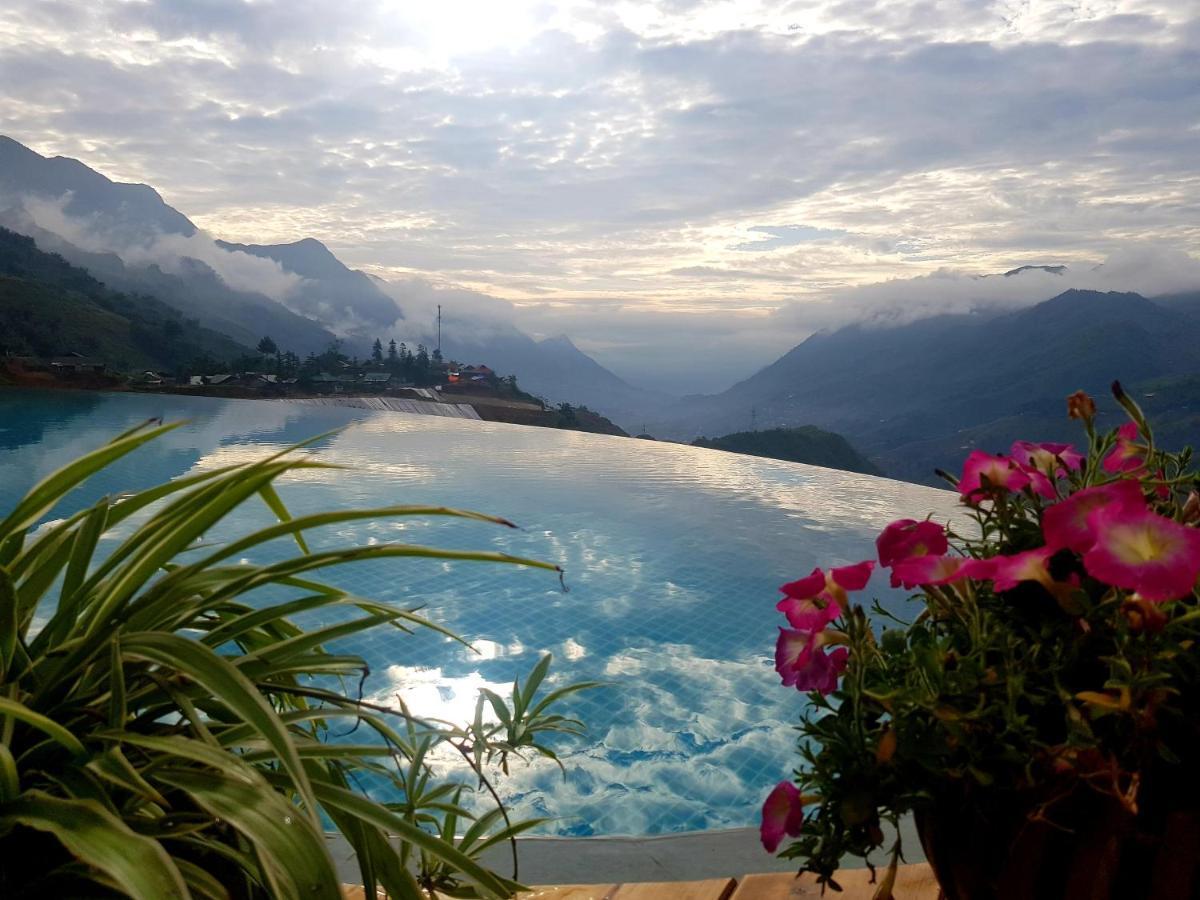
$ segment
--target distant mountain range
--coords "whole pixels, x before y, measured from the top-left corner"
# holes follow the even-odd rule
[[[968,448],[1003,450],[1015,439],[1080,440],[1080,428],[1065,419],[1064,397],[1078,388],[1088,390],[1107,406],[1109,421],[1116,421],[1117,411],[1107,394],[1110,382],[1116,378],[1158,410],[1162,430],[1178,444],[1200,441],[1200,315],[1200,295],[1150,300],[1137,294],[1070,290],[1035,306],[1008,314],[943,316],[887,329],[856,325],[814,335],[759,372],[719,395],[686,398],[650,426],[654,434],[679,439],[745,428],[752,415],[762,428],[808,423],[841,433],[892,476],[933,484],[935,467],[956,471]]]
[[[149,186],[116,183],[78,161],[61,157],[47,158],[9,138],[0,135],[0,225],[33,238],[41,249],[56,253],[117,291],[156,297],[206,327],[229,335],[235,342],[254,347],[262,336],[269,336],[281,347],[303,355],[322,352],[337,337],[348,352],[366,357],[374,340],[418,332],[431,342],[434,322],[418,327],[405,320],[405,310],[374,278],[346,266],[321,242],[308,237],[288,244],[242,244],[210,239]],[[483,329],[462,329],[469,339],[449,337],[443,344],[444,356],[466,362],[485,362],[500,373],[517,375],[523,388],[548,399],[586,405],[632,421],[667,398],[628,385],[562,337],[539,341],[509,324]],[[453,299],[446,299],[448,320],[455,316]]]

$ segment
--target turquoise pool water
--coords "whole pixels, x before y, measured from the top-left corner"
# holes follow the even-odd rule
[[[304,474],[282,484],[279,491],[295,513],[355,505],[431,503],[465,507],[509,517],[523,528],[517,532],[477,523],[437,521],[370,522],[311,536],[310,542],[328,546],[395,540],[452,547],[493,549],[553,561],[565,567],[569,593],[547,572],[468,563],[406,561],[344,569],[327,579],[367,596],[408,606],[423,604],[429,616],[476,643],[475,655],[429,632],[408,637],[382,632],[338,646],[367,657],[373,671],[365,691],[390,702],[399,692],[418,713],[465,722],[483,685],[502,692],[546,650],[555,654],[554,682],[601,679],[608,685],[575,697],[566,709],[589,724],[588,739],[558,743],[568,779],[549,763],[515,769],[504,790],[518,814],[553,817],[546,833],[639,835],[753,825],[764,794],[794,765],[792,726],[801,710],[801,695],[780,686],[773,668],[777,586],[821,566],[844,564],[871,557],[877,530],[899,516],[950,515],[952,497],[944,492],[882,479],[675,445],[525,427],[273,402],[118,394],[0,391],[0,509],[5,509],[37,479],[140,420],[153,416],[192,420],[70,495],[68,512],[111,492],[143,486],[205,467],[255,457],[334,427],[345,429],[317,446],[316,455],[351,468]],[[270,516],[256,507],[240,515],[239,527],[265,524]],[[870,591],[889,604],[902,602],[877,575]]]

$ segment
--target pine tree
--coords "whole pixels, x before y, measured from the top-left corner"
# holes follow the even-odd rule
[[[373,343],[371,353],[372,362],[378,365],[382,365],[383,361],[383,350],[381,342],[377,337]]]

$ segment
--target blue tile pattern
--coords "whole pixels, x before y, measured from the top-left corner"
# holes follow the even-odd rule
[[[107,394],[0,392],[0,509],[6,508],[36,479],[137,421],[158,415],[192,422],[72,494],[73,509],[115,490],[148,484],[197,469],[252,458],[336,426],[345,429],[315,448],[314,455],[350,468],[300,474],[281,485],[280,492],[295,513],[358,505],[435,503],[493,512],[518,522],[521,531],[446,519],[369,521],[309,536],[313,545],[330,546],[399,540],[444,547],[487,548],[554,561],[566,568],[567,594],[550,573],[520,568],[423,560],[366,563],[330,573],[329,580],[365,596],[415,608],[475,643],[475,654],[429,631],[408,636],[384,629],[337,645],[370,661],[369,695],[391,702],[398,692],[419,713],[457,721],[470,716],[480,685],[502,692],[546,650],[554,653],[553,684],[600,678],[606,686],[574,697],[564,710],[589,724],[587,739],[555,743],[567,769],[566,780],[550,762],[515,769],[504,790],[518,814],[551,816],[543,832],[565,834],[653,834],[754,824],[764,792],[790,771],[801,695],[780,686],[772,664],[778,585],[821,566],[851,563],[872,556],[874,533],[895,517],[951,512],[948,493],[880,479],[687,447],[513,426],[281,403]],[[238,515],[238,530],[270,521],[268,512],[256,507]],[[904,601],[877,576],[871,592],[899,610]],[[255,557],[290,551],[283,545]]]

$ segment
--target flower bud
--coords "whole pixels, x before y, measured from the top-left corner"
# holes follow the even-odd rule
[[[1167,621],[1167,617],[1158,604],[1142,597],[1135,593],[1128,597],[1121,605],[1121,612],[1125,617],[1131,630],[1135,632],[1158,633],[1164,628]]]
[[[1079,419],[1086,422],[1094,419],[1096,412],[1095,400],[1082,390],[1078,390],[1067,398],[1068,417],[1072,419]]]
[[[1181,518],[1184,523],[1195,523],[1200,521],[1200,494],[1195,489],[1189,493],[1182,510]]]

